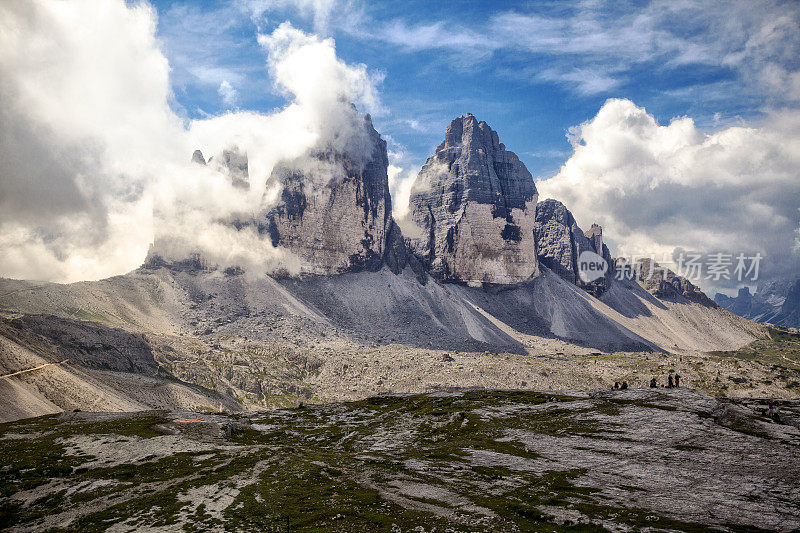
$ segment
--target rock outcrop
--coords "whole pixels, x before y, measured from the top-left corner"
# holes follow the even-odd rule
[[[754,296],[750,291],[749,287],[745,286],[738,289],[737,297],[730,297],[721,293],[717,293],[714,298],[715,303],[737,315],[748,318],[752,318],[758,314],[754,311],[754,307],[759,308],[758,304],[754,305]],[[765,310],[774,310],[775,305],[770,305]]]
[[[609,251],[602,239],[602,228],[595,223],[586,233],[578,226],[572,214],[561,202],[549,198],[539,203],[536,208],[534,231],[537,245],[538,258],[541,263],[564,279],[581,287],[597,296],[607,289],[614,271],[614,264]],[[594,252],[605,260],[608,268],[605,276],[588,283],[584,282],[579,275],[578,262],[582,252]]]
[[[672,271],[647,258],[637,260],[638,265],[632,266],[630,271],[646,290],[658,298],[665,300],[679,300],[683,298],[689,301],[708,307],[717,307],[716,303],[712,300],[696,286],[687,279],[677,275]]]
[[[538,195],[531,175],[516,155],[499,142],[498,134],[484,122],[479,122],[471,113],[451,121],[446,131],[445,139],[427,161],[418,175],[410,197],[410,217],[420,230],[420,234],[410,239],[410,243],[417,256],[426,264],[431,274],[441,280],[465,282],[469,284],[511,284],[525,281],[539,274],[533,231],[534,213]]]
[[[315,154],[316,165],[285,163],[276,168],[271,179],[282,183],[280,202],[258,221],[259,232],[268,234],[274,246],[286,249],[304,261],[301,270],[306,273],[325,275],[364,270],[377,270],[386,262],[396,271],[402,270],[409,263],[402,237],[392,218],[391,201],[387,172],[388,162],[386,143],[376,131],[368,114],[364,120],[370,152],[364,159],[332,152]]]
[[[245,189],[249,189],[249,168],[247,155],[235,147],[224,150],[218,159],[212,158],[208,162],[216,164],[218,169],[229,177],[233,185],[240,188]]]
[[[201,150],[198,149],[193,152],[191,160],[193,163],[198,164],[204,166],[207,164]]]

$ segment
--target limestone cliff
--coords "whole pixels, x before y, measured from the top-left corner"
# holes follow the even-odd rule
[[[560,201],[548,199],[537,204],[534,229],[537,245],[538,260],[562,278],[583,288],[597,296],[607,289],[613,272],[613,261],[609,251],[602,239],[602,228],[595,223],[586,233],[578,226],[572,214]],[[609,267],[606,276],[590,283],[583,282],[579,277],[578,262],[581,252],[590,251],[603,257]]]
[[[533,230],[534,214],[538,195],[531,175],[516,155],[499,142],[498,134],[484,122],[479,122],[471,113],[452,121],[446,130],[445,139],[427,161],[416,179],[410,198],[410,216],[421,232],[410,240],[410,245],[435,277],[444,280],[465,282],[472,285],[484,283],[499,284],[513,284],[536,277],[539,273]]]
[[[391,203],[387,172],[388,162],[386,143],[376,131],[368,114],[364,120],[368,153],[362,158],[347,154],[326,152],[313,155],[316,164],[286,162],[275,169],[271,179],[282,183],[281,200],[258,223],[260,232],[267,232],[274,246],[286,248],[304,261],[303,272],[315,274],[333,274],[351,271],[377,270],[386,262],[396,271],[402,270],[408,261],[402,237],[392,218]]]
[[[679,276],[669,269],[648,258],[637,260],[638,265],[632,269],[634,275],[644,288],[657,297],[663,300],[674,300],[684,298],[689,301],[708,307],[717,307],[716,303],[686,278]]]

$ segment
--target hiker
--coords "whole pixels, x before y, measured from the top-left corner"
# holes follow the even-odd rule
[[[620,386],[619,382],[615,382],[613,386],[613,390],[619,390]]]
[[[677,389],[679,387],[680,377],[680,375],[676,373],[674,379],[674,385]]]
[[[770,419],[774,418],[774,405],[775,407],[774,401],[770,400],[768,404],[768,415]]]
[[[626,381],[623,381],[621,386],[621,390],[626,390],[628,387],[628,385]]]
[[[672,388],[674,387],[674,383],[673,376],[671,373],[668,378],[668,387],[666,388]]]
[[[653,377],[650,382],[650,388],[657,388],[657,381],[655,377]]]

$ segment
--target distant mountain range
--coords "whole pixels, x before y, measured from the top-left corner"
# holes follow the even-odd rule
[[[800,327],[800,278],[792,280],[773,281],[759,285],[754,295],[750,293],[749,287],[740,288],[737,297],[730,297],[721,293],[717,293],[714,299],[717,304],[733,313],[752,320],[790,327]]]

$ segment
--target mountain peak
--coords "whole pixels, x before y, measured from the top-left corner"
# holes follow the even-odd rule
[[[517,156],[500,143],[498,133],[469,113],[453,120],[447,127],[444,140],[422,168],[415,182],[410,199],[412,220],[422,229],[423,238],[411,240],[415,251],[426,260],[436,277],[475,284],[486,283],[507,284],[521,282],[539,274],[532,228],[537,195],[532,176]]]

